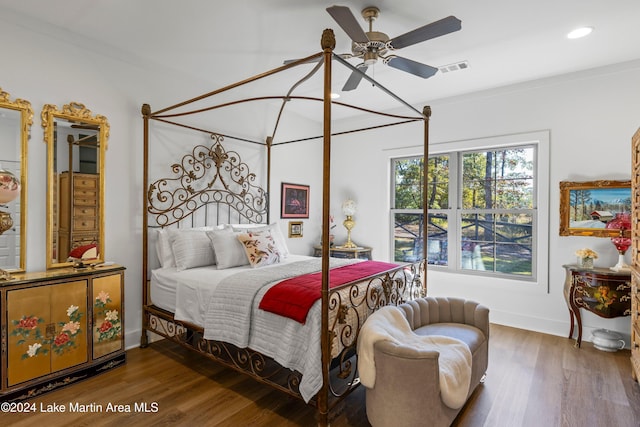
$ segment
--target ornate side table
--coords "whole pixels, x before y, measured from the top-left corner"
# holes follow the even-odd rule
[[[368,247],[344,248],[340,246],[334,246],[330,248],[330,256],[340,258],[347,258],[364,259],[371,260],[372,258],[371,251],[372,253],[372,248]],[[322,246],[318,245],[319,246],[314,246],[314,256],[318,257],[322,256]]]
[[[564,296],[570,313],[571,323],[569,338],[573,338],[575,322],[577,319],[578,331],[575,346],[580,348],[582,337],[582,323],[580,309],[583,308],[603,318],[612,318],[631,315],[631,273],[627,271],[614,271],[608,268],[585,268],[574,265],[564,265],[566,272],[566,278],[564,286]]]

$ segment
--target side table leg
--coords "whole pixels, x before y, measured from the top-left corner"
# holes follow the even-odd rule
[[[577,321],[578,333],[577,339],[576,340],[575,347],[579,348],[581,347],[582,333],[582,328],[581,315],[578,307],[576,306],[575,305],[574,312]]]
[[[582,318],[580,315],[580,307],[576,304],[575,295],[575,289],[572,289],[569,297],[569,303],[571,307],[573,314],[578,322],[578,338],[576,338],[576,342],[575,346],[579,348],[582,343]],[[571,321],[571,329],[573,332],[573,321]]]
[[[573,338],[574,328],[575,324],[575,320],[573,311],[570,306],[569,308],[570,320],[570,331],[568,337],[569,339]]]

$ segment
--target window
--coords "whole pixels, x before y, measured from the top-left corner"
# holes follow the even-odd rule
[[[523,136],[500,137],[501,143],[483,147],[474,141],[455,144],[441,144],[439,152],[429,156],[427,185],[428,219],[426,228],[423,220],[422,205],[425,192],[423,186],[424,162],[422,156],[394,158],[391,162],[392,192],[391,208],[393,253],[396,262],[409,262],[422,258],[422,236],[426,230],[428,237],[426,258],[430,265],[450,271],[501,276],[518,280],[533,280],[538,273],[538,257],[543,254],[536,253],[540,238],[547,232],[547,214],[538,212],[537,203],[540,182],[547,186],[547,178],[540,179],[540,142]],[[546,155],[548,148],[546,143],[542,151]],[[541,218],[545,225],[540,228]],[[487,140],[478,140],[486,144]]]

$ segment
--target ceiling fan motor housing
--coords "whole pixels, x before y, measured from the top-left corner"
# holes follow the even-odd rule
[[[389,36],[385,33],[374,31],[368,31],[366,34],[370,41],[365,43],[352,42],[352,52],[354,56],[362,56],[366,65],[373,65],[377,60],[379,55],[385,55],[388,49],[386,44],[389,40]]]

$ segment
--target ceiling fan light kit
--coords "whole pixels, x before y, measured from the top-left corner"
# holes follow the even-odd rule
[[[381,14],[377,7],[367,7],[361,11],[361,15],[369,25],[369,32],[364,31],[349,8],[344,6],[332,6],[325,9],[352,40],[352,54],[341,55],[346,58],[356,57],[362,59],[362,63],[358,64],[341,90],[346,91],[356,89],[364,73],[380,59],[385,64],[402,71],[424,78],[428,78],[434,75],[439,69],[425,64],[392,54],[387,54],[393,51],[454,32],[461,29],[461,21],[454,16],[450,16],[426,25],[391,39],[387,34],[373,30],[373,23]]]

